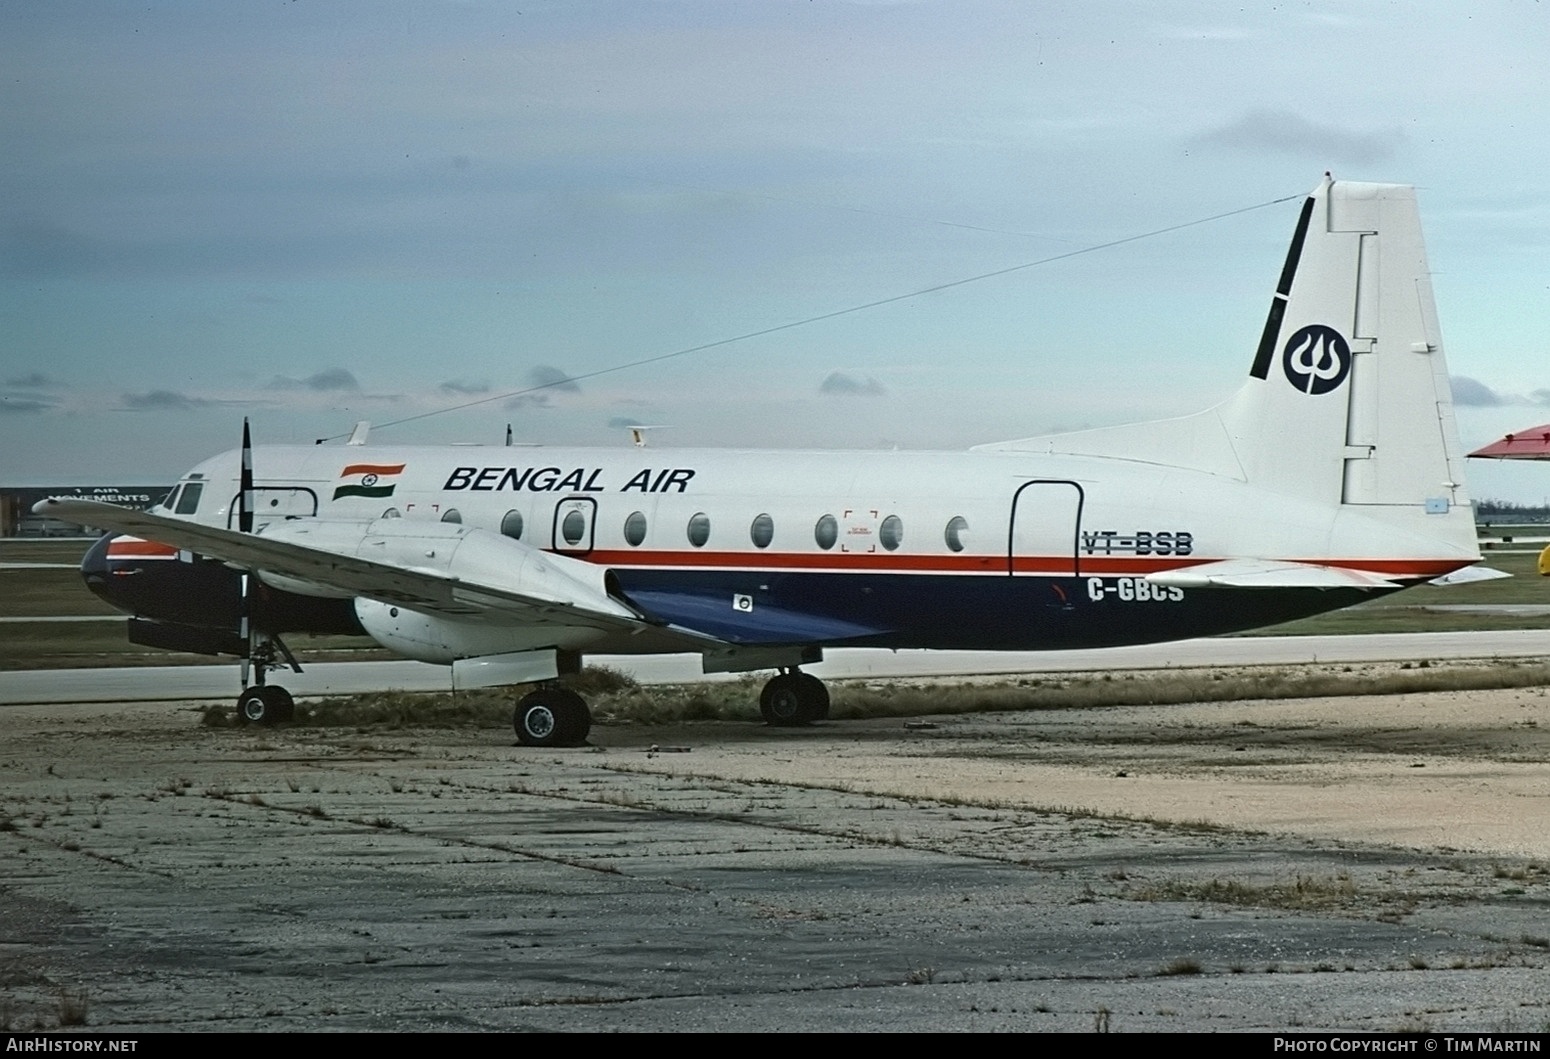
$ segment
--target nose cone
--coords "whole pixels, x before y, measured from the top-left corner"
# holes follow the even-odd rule
[[[105,534],[97,539],[84,555],[80,565],[81,574],[88,588],[96,595],[109,604],[123,610],[129,610],[115,599],[112,590],[108,555],[111,542],[121,535],[113,534]]]

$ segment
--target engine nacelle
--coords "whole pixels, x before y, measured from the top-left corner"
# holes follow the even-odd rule
[[[405,657],[420,661],[446,665],[462,659],[548,648],[579,650],[605,636],[601,630],[576,626],[505,624],[487,619],[465,620],[418,612],[399,605],[359,598],[355,602],[355,614],[366,632],[381,646]]]

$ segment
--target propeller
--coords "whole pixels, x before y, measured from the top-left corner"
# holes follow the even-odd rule
[[[239,583],[239,636],[247,649],[241,659],[242,691],[238,701],[239,719],[264,723],[290,719],[294,710],[294,700],[283,687],[265,684],[267,671],[283,662],[296,672],[301,672],[300,665],[276,632],[262,633],[253,626],[255,596],[260,590],[255,573],[242,572]],[[250,424],[244,416],[238,496],[237,529],[244,534],[253,534],[256,509]],[[364,442],[366,424],[357,424],[357,433]]]
[[[243,533],[252,533],[254,517],[254,494],[252,460],[252,447],[249,420],[244,416],[242,437],[239,488],[238,530]],[[244,572],[240,576],[239,593],[239,635],[247,649],[241,660],[241,683],[245,690],[249,685],[250,669],[253,652],[253,644],[251,634],[251,619],[252,573]]]
[[[248,418],[244,416],[241,451],[240,488],[240,508],[238,518],[238,530],[243,533],[253,532],[254,506],[254,494],[252,460],[252,447],[249,422]]]

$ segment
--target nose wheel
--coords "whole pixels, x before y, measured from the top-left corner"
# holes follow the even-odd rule
[[[236,714],[237,723],[243,725],[268,725],[293,720],[295,710],[293,696],[283,687],[276,685],[257,685],[246,689],[238,698]]]
[[[801,726],[829,718],[830,698],[826,685],[818,678],[791,668],[781,672],[767,682],[760,695],[760,712],[768,725],[778,727]]]
[[[269,670],[283,664],[299,673],[301,669],[294,656],[276,634],[256,633],[249,638],[249,654],[243,661],[243,679],[244,689],[238,698],[235,717],[238,725],[269,725],[294,720],[295,702],[290,692],[282,686],[265,683],[265,676]],[[247,684],[250,665],[252,672],[253,684]]]

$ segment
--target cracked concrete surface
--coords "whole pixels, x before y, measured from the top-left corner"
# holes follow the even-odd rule
[[[513,746],[509,730],[205,729],[188,705],[6,707],[0,721],[0,1016],[11,1029],[57,1026],[76,1002],[92,1030],[995,1030],[1185,1029],[1544,1030],[1550,1023],[1550,698],[1534,690],[1042,712],[938,719],[936,728],[906,731],[898,720],[836,722],[798,731],[712,723],[663,728],[596,727],[591,749],[540,752]]]

